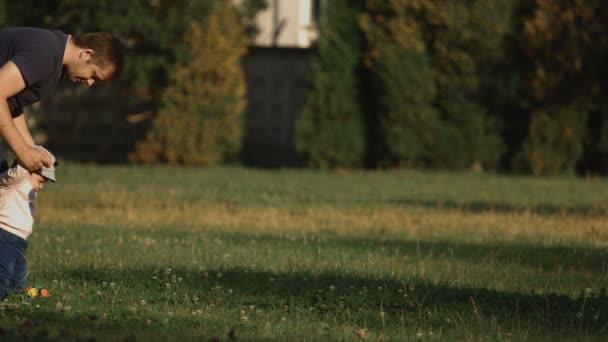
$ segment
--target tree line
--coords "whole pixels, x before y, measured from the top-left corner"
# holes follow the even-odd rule
[[[295,128],[295,146],[311,166],[323,168],[362,167],[406,167],[459,170],[468,169],[540,174],[608,174],[608,102],[607,98],[608,8],[599,0],[476,0],[454,1],[432,0],[321,0],[320,35],[313,53],[309,94]],[[255,31],[254,16],[265,4],[264,0],[243,1],[238,8],[228,1],[170,1],[162,0],[77,2],[66,0],[40,2],[25,0],[16,2],[0,1],[0,24],[63,28],[66,32],[111,31],[127,42],[128,57],[122,81],[139,97],[153,101],[158,111],[147,137],[136,148],[131,159],[141,162],[164,162],[208,165],[238,160],[243,133],[242,124],[246,89],[240,62]]]
[[[599,0],[479,0],[457,1],[425,0],[376,0],[360,1],[336,0],[326,3],[328,18],[322,32],[314,61],[312,88],[306,107],[297,126],[297,147],[315,166],[407,166],[421,168],[497,170],[511,172],[541,174],[585,173],[604,174],[608,173],[608,102],[605,97],[608,84],[606,60],[608,53],[608,8]]]

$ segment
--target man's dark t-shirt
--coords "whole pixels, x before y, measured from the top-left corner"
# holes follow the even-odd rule
[[[30,105],[49,95],[56,86],[62,74],[64,52],[67,43],[68,35],[60,31],[51,31],[37,28],[21,27],[0,29],[0,67],[10,60],[18,67],[26,84],[26,88],[14,96],[8,99],[9,108],[13,117],[20,115],[23,111],[23,107]]]

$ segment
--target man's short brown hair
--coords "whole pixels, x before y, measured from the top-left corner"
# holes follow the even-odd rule
[[[120,40],[110,33],[102,32],[95,32],[71,36],[74,44],[81,48],[93,49],[93,55],[91,58],[90,62],[102,68],[111,67],[113,68],[111,78],[117,78],[120,74],[122,70],[124,62],[124,47]]]

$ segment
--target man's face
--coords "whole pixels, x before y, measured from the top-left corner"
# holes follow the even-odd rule
[[[84,54],[76,63],[67,66],[67,70],[68,76],[72,82],[86,84],[91,87],[95,82],[109,79],[113,69],[109,67],[102,68],[90,61],[91,54]]]

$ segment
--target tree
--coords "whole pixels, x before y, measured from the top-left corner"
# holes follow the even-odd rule
[[[424,2],[412,1],[366,1],[366,14],[361,17],[360,24],[366,39],[366,48],[364,62],[369,73],[371,97],[370,110],[368,121],[371,132],[372,158],[377,165],[397,165],[424,166],[434,153],[436,136],[439,129],[439,116],[433,105],[437,91],[433,78],[433,70],[423,37],[422,29],[418,21],[413,20],[415,9],[421,7]]]
[[[437,95],[435,104],[441,115],[444,126],[445,137],[438,147],[439,160],[435,163],[440,166],[462,169],[472,166],[493,169],[497,167],[504,149],[500,130],[502,122],[501,113],[491,105],[497,96],[495,90],[502,79],[495,77],[503,72],[499,67],[506,53],[505,36],[510,32],[511,16],[515,2],[511,0],[496,0],[491,2],[478,0],[453,2],[433,1],[421,15],[429,54],[433,57]]]
[[[0,0],[0,27],[4,27],[9,25],[6,24],[8,23],[7,12],[6,0]]]
[[[216,3],[216,7],[203,26],[197,22],[192,22],[190,30],[183,41],[189,46],[188,60],[179,64],[171,75],[169,85],[163,95],[161,107],[146,140],[138,144],[132,159],[145,162],[158,161],[189,164],[210,165],[235,159],[241,146],[242,130],[242,116],[245,106],[245,82],[240,63],[241,58],[246,52],[247,40],[244,29],[234,8],[231,4]]]
[[[363,160],[365,152],[365,131],[359,95],[359,82],[356,73],[360,63],[361,51],[361,36],[357,23],[360,8],[357,1],[343,0],[333,0],[326,3],[326,8],[322,15],[326,17],[312,62],[311,87],[302,113],[297,121],[295,131],[295,141],[296,149],[309,160],[310,164],[319,167],[346,167],[359,165]]]
[[[513,0],[498,0],[489,5],[484,1],[451,2],[428,0],[392,0],[388,1],[368,0],[366,4],[367,13],[363,16],[361,23],[367,41],[366,64],[375,79],[379,81],[374,92],[377,96],[375,107],[379,132],[376,137],[402,137],[385,145],[380,161],[388,156],[391,163],[460,169],[475,165],[495,169],[503,151],[499,115],[490,112],[484,95],[487,91],[486,77],[494,71],[498,61],[504,52],[503,37],[508,30],[510,16],[504,16]],[[393,66],[386,66],[386,59],[394,49],[409,51],[405,57],[389,59]],[[400,146],[401,155],[395,155],[394,148]],[[418,120],[412,120],[412,113],[419,113]],[[410,72],[403,69],[410,62]],[[387,93],[387,87],[396,88]]]
[[[578,1],[554,0],[535,0],[523,3],[520,9],[522,20],[520,32],[520,47],[528,64],[527,80],[530,90],[529,100],[531,104],[529,133],[522,153],[525,164],[534,174],[572,173],[578,164],[579,170],[608,171],[608,165],[598,162],[608,157],[604,146],[607,122],[606,99],[608,67],[604,64],[608,53],[608,10],[602,0]]]

